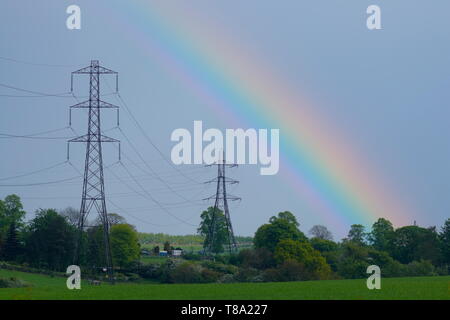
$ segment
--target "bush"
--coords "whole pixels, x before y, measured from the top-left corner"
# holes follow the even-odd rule
[[[210,261],[205,261],[201,263],[201,266],[220,273],[235,274],[238,270],[237,266],[224,264],[218,262]]]
[[[201,267],[191,262],[184,262],[175,268],[172,273],[171,276],[173,283],[199,283],[203,282],[202,271]]]
[[[234,275],[234,279],[239,282],[261,282],[263,279],[258,269],[248,267],[246,268],[240,268],[238,272]]]
[[[231,283],[236,282],[236,281],[233,275],[229,274],[225,274],[223,275],[219,278],[217,282],[222,283]]]
[[[332,272],[324,257],[320,253],[320,252],[314,249],[309,242],[303,242],[291,240],[281,240],[276,247],[274,256],[276,261],[281,264],[289,260],[294,260],[300,263],[303,267],[304,280],[317,280],[330,279],[332,276]]]
[[[249,267],[261,270],[267,269],[273,267],[275,267],[276,263],[272,252],[266,248],[259,248],[255,249],[245,249],[239,252],[237,259],[240,265],[244,267]]]
[[[11,278],[0,278],[0,288],[14,288],[27,287],[31,286],[30,284],[20,279],[13,277],[9,277]]]
[[[213,282],[217,282],[223,275],[223,273],[222,273],[205,268],[201,272],[202,282],[209,283]]]
[[[161,273],[161,265],[159,264],[150,264],[146,265],[142,265],[139,269],[139,274],[142,278],[149,279],[160,279]]]
[[[263,276],[264,281],[272,282],[287,281],[295,281],[308,280],[309,276],[308,272],[305,270],[305,266],[301,263],[291,259],[284,262],[276,268],[267,269],[264,273]]]
[[[191,260],[195,261],[194,260],[198,261],[202,259],[202,255],[198,254],[199,253],[189,252],[184,252],[183,254],[183,258],[186,260]]]
[[[407,275],[410,276],[436,276],[437,274],[435,268],[431,262],[432,261],[426,260],[422,260],[418,261],[414,261],[406,265],[407,269]]]

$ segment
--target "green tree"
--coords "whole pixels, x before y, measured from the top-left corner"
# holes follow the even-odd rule
[[[278,264],[282,264],[287,261],[291,260],[295,260],[303,265],[304,272],[303,279],[328,279],[331,275],[331,269],[324,257],[307,242],[302,242],[290,239],[284,239],[279,241],[275,249],[274,257]]]
[[[37,267],[42,267],[60,271],[65,270],[72,262],[74,254],[74,243],[76,234],[76,230],[73,226],[69,224],[65,218],[52,209],[41,209],[36,212],[36,216],[30,223],[25,241],[26,243],[26,256],[30,264]]]
[[[93,226],[87,230],[86,235],[86,242],[84,246],[86,249],[86,257],[85,261],[88,265],[94,269],[101,268],[105,267],[106,263],[105,256],[105,247],[103,230],[103,226]]]
[[[164,247],[164,251],[170,252],[169,251],[171,250],[171,246],[169,241],[165,241],[163,247]]]
[[[368,236],[370,242],[374,248],[381,251],[392,252],[392,246],[395,234],[393,226],[391,222],[383,218],[379,218],[373,225],[371,231]]]
[[[417,226],[404,226],[406,227],[399,228],[395,230],[393,245],[393,257],[402,263],[406,264],[413,261],[430,260],[435,265],[439,264],[442,260],[439,237],[435,229],[436,228],[424,228]]]
[[[363,225],[359,224],[352,224],[347,237],[344,241],[348,241],[353,242],[359,245],[365,245],[365,239],[367,235],[365,232],[365,228]]]
[[[259,227],[255,234],[254,239],[254,244],[256,248],[266,248],[273,252],[278,243],[282,240],[287,239],[302,241],[307,241],[306,237],[298,228],[299,224],[293,214],[289,212],[281,212],[276,216],[270,217],[269,224],[265,224]]]
[[[121,268],[126,268],[132,263],[139,259],[140,253],[140,249],[138,240],[137,233],[130,225],[126,224],[118,224],[112,226],[110,234],[111,248],[113,261],[114,265],[115,265]]]
[[[14,223],[16,228],[20,228],[23,227],[23,220],[25,216],[25,212],[19,196],[13,194],[5,197],[4,201],[0,201],[0,236],[4,238],[10,226],[10,224]]]
[[[443,262],[449,266],[450,264],[450,218],[448,218],[445,222],[443,227],[441,229],[439,236],[441,243]]]
[[[220,253],[224,251],[224,245],[228,243],[229,238],[228,233],[225,216],[222,210],[218,209],[216,211],[214,222],[215,226],[214,227],[215,234],[214,239],[214,243],[211,245],[213,253]],[[203,245],[204,249],[208,248],[211,242],[210,235],[209,231],[212,227],[214,211],[214,207],[209,207],[208,209],[202,212],[200,225],[197,231],[200,235],[204,237],[204,241]]]
[[[338,249],[338,244],[330,240],[327,240],[314,237],[315,238],[310,239],[310,242],[314,249],[317,250],[322,253],[325,252],[329,252],[334,251]]]
[[[12,222],[10,225],[2,251],[2,257],[7,261],[15,261],[21,253],[22,251],[22,246],[20,243],[18,239],[18,235],[16,227],[15,222]]]

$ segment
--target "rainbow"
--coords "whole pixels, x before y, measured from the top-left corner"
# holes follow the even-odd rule
[[[306,202],[324,223],[331,224],[341,230],[348,230],[350,224],[359,223],[368,226],[379,217],[389,218],[396,226],[406,224],[413,212],[399,201],[381,180],[382,174],[374,170],[366,159],[353,148],[348,137],[344,136],[325,116],[316,111],[314,104],[306,99],[265,62],[260,60],[256,54],[250,53],[243,43],[237,43],[218,25],[198,25],[199,18],[192,12],[179,12],[177,7],[165,1],[152,2],[128,2],[113,9],[114,14],[118,16],[117,23],[123,22],[123,31],[153,59],[157,58],[159,63],[174,76],[180,79],[230,126],[280,129],[281,162],[280,173],[289,183],[295,196],[302,202]],[[122,17],[127,17],[126,24]]]

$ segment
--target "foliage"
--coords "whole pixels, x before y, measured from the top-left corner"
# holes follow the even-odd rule
[[[449,218],[445,221],[444,226],[443,226],[439,235],[439,238],[441,242],[441,248],[443,261],[450,269],[450,218]]]
[[[314,249],[322,253],[327,252],[329,252],[337,250],[338,246],[338,244],[330,240],[314,237],[315,238],[310,239],[310,242]]]
[[[185,262],[174,268],[171,277],[173,283],[199,283],[204,282],[202,275],[202,270],[200,266],[191,262]]]
[[[346,239],[343,240],[351,242],[358,244],[359,245],[365,245],[366,243],[365,238],[366,240],[367,234],[365,231],[365,227],[363,225],[359,224],[355,224],[351,225],[351,228]]]
[[[222,210],[218,209],[217,208],[215,213],[214,207],[209,207],[208,209],[202,212],[200,226],[197,231],[204,239],[203,248],[205,249],[211,246],[213,253],[220,253],[224,251],[224,245],[228,243],[229,239],[227,225],[225,216]],[[210,232],[209,232],[211,228],[214,228],[214,235],[213,239],[210,239]],[[214,243],[210,244],[213,240],[214,238]]]
[[[370,242],[375,249],[388,252],[392,252],[392,248],[395,235],[394,229],[392,223],[386,219],[380,217],[372,226],[372,230],[368,236]]]
[[[315,225],[309,230],[309,234],[311,234],[314,238],[318,239],[331,241],[333,240],[333,236],[332,234],[325,226],[321,225]]]
[[[307,241],[306,237],[298,228],[299,224],[293,214],[289,212],[280,212],[277,217],[274,216],[269,219],[269,224],[265,224],[258,228],[255,234],[254,240],[254,244],[256,248],[266,248],[273,253],[279,241],[286,239],[296,240],[301,241]]]
[[[130,225],[126,224],[118,224],[112,226],[110,234],[111,248],[112,256],[114,265],[124,268],[130,266],[130,264],[139,259],[140,253],[140,249],[136,232]]]
[[[294,281],[309,280],[305,276],[306,273],[304,264],[292,259],[288,259],[276,268],[266,269],[263,276],[264,281],[273,282],[284,281],[282,282],[289,281]]]
[[[23,220],[25,216],[25,212],[19,196],[13,194],[6,196],[4,200],[0,200],[0,238],[3,239],[8,231],[9,228],[12,223],[14,223],[17,229],[23,227]]]
[[[257,248],[255,249],[244,249],[240,251],[237,258],[238,260],[238,264],[243,267],[250,267],[255,268],[261,270],[267,269],[275,266],[276,264],[273,253],[266,248]]]
[[[29,287],[30,285],[30,284],[20,279],[13,277],[9,277],[11,278],[0,278],[0,288],[14,288]]]
[[[71,264],[74,254],[75,228],[68,223],[65,218],[58,214],[55,210],[51,209],[45,210],[41,209],[36,212],[36,216],[31,222],[29,226],[26,238],[26,247],[27,259],[31,265],[46,268],[53,270],[64,270]]]
[[[303,242],[287,239],[279,241],[274,254],[275,259],[279,264],[283,264],[285,261],[292,260],[296,261],[302,265],[303,279],[315,280],[322,279],[327,279],[331,277],[332,272],[324,257],[307,242]]]
[[[13,261],[17,259],[18,257],[22,252],[22,246],[18,239],[18,235],[15,222],[12,222],[9,227],[5,242],[3,245],[2,252],[2,258],[7,261]]]
[[[393,257],[400,262],[406,264],[416,260],[429,260],[437,265],[442,259],[438,234],[434,228],[428,228],[428,229],[416,226],[406,226],[395,230],[395,237],[393,243]]]

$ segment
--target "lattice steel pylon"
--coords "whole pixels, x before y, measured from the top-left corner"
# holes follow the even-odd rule
[[[103,167],[102,146],[102,142],[119,142],[119,160],[120,158],[120,141],[101,134],[101,115],[100,110],[104,108],[116,108],[118,111],[118,107],[109,103],[100,100],[100,76],[103,74],[112,74],[116,76],[116,92],[118,81],[118,73],[109,69],[100,66],[98,60],[92,60],[90,66],[72,72],[71,77],[71,91],[73,91],[73,76],[77,74],[87,74],[90,78],[90,83],[89,100],[77,104],[70,107],[70,111],[73,108],[88,108],[88,130],[87,134],[77,137],[68,141],[68,146],[73,142],[81,142],[86,143],[86,151],[84,175],[80,213],[78,224],[79,238],[76,243],[74,263],[79,265],[82,240],[82,233],[84,229],[86,220],[93,206],[100,216],[103,228],[103,234],[105,249],[105,255],[107,272],[109,280],[114,283],[113,267],[109,234],[110,225],[109,224],[106,206]],[[69,156],[69,147],[68,149],[68,158]]]
[[[227,164],[225,160],[225,155],[223,155],[223,160],[219,160],[216,164],[218,171],[217,177],[205,183],[217,182],[216,194],[203,200],[210,200],[215,199],[214,207],[210,225],[208,228],[208,235],[207,233],[208,241],[205,250],[205,254],[212,254],[215,241],[217,234],[216,225],[218,217],[218,213],[220,209],[223,209],[228,236],[228,247],[229,253],[237,252],[238,248],[235,238],[231,221],[228,204],[228,200],[235,201],[241,200],[241,198],[228,194],[226,190],[226,185],[239,183],[239,181],[226,177],[225,172],[225,167],[237,167],[237,164]]]

